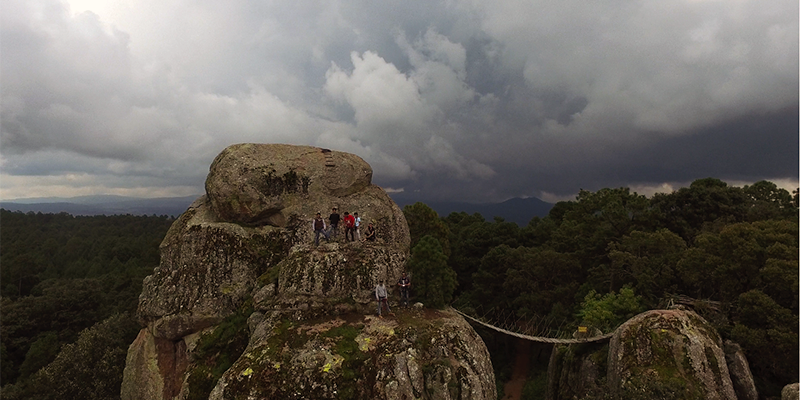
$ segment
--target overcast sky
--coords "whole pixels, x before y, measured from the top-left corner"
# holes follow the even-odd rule
[[[767,179],[792,189],[798,182],[798,0],[559,0],[388,1],[108,0],[4,0],[0,12],[0,79],[2,98],[0,113],[0,198],[113,194],[149,197],[200,195],[211,160],[228,145],[244,142],[305,144],[355,153],[373,166],[373,183],[426,200],[490,202],[533,196],[549,201],[572,198],[579,190],[626,186],[641,193],[668,192],[699,178],[716,177],[737,185]]]

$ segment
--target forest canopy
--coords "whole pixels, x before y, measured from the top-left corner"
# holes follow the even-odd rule
[[[695,310],[711,322],[724,338],[739,343],[747,356],[760,393],[764,396],[777,396],[784,385],[798,380],[798,191],[790,193],[765,180],[742,188],[708,177],[672,193],[644,197],[625,188],[606,188],[593,192],[581,190],[575,200],[556,203],[546,217],[532,219],[527,226],[462,212],[441,217],[421,202],[403,208],[411,234],[412,251],[408,267],[415,285],[411,295],[433,307],[452,305],[461,310],[487,316],[502,310],[521,319],[560,321],[568,328],[586,324],[607,333],[631,316],[645,310],[665,307],[674,299],[697,299]],[[103,216],[77,217],[66,214],[19,213],[0,210],[0,274],[1,314],[0,361],[3,399],[82,397],[88,399],[118,397],[127,348],[139,330],[134,316],[143,279],[159,264],[158,246],[174,219],[166,216]],[[74,384],[89,377],[97,383],[90,388]],[[498,369],[498,347],[487,342]]]
[[[798,190],[792,194],[765,180],[745,187],[733,187],[718,179],[706,177],[670,194],[658,194],[648,198],[624,188],[606,188],[593,192],[581,190],[574,201],[558,202],[545,218],[534,218],[523,228],[498,218],[488,222],[480,214],[453,213],[440,219],[447,229],[446,237],[422,202],[404,208],[414,243],[431,234],[450,250],[447,263],[457,277],[453,306],[489,318],[507,318],[510,311],[515,318],[560,321],[568,328],[582,324],[608,333],[637,312],[664,307],[676,299],[696,299],[698,305],[711,304],[715,306],[694,309],[715,325],[723,337],[740,343],[748,357],[760,394],[777,396],[784,385],[798,380]],[[412,260],[419,261],[412,248]]]
[[[73,216],[65,213],[53,214],[11,212],[0,209],[0,282],[2,335],[0,339],[0,377],[4,399],[47,398],[109,398],[118,397],[127,346],[132,342],[139,328],[134,317],[143,280],[159,263],[158,246],[175,218],[164,216]],[[93,388],[81,388],[68,380],[53,378],[69,374],[96,375],[94,381],[104,381]],[[80,390],[94,391],[92,395],[70,396]],[[89,362],[92,357],[100,357],[96,362]],[[97,344],[92,349],[86,347],[92,343]]]

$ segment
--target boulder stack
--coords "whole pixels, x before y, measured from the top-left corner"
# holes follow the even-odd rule
[[[355,155],[315,147],[272,144],[239,144],[228,147],[213,161],[206,182],[206,192],[172,225],[161,245],[161,263],[144,282],[137,315],[144,328],[130,347],[122,387],[121,399],[272,398],[370,398],[481,399],[496,398],[494,379],[487,348],[467,323],[455,313],[420,309],[399,311],[387,320],[376,318],[373,290],[379,280],[386,280],[391,288],[403,272],[409,254],[410,236],[403,213],[381,188],[371,183],[371,166]],[[327,220],[332,208],[360,214],[364,227],[371,221],[377,229],[376,242],[346,242],[343,235],[315,246],[311,219],[319,211]]]

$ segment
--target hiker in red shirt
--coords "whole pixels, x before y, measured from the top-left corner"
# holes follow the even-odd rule
[[[349,214],[349,212],[344,212],[345,233],[345,237],[346,241],[355,241],[355,219],[353,215]]]

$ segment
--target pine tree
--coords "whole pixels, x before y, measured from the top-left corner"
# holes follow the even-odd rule
[[[412,250],[412,254],[409,264],[413,280],[413,286],[417,299],[427,306],[433,308],[442,308],[451,302],[457,285],[456,274],[447,264],[447,259],[438,240],[432,236],[426,235],[420,239],[416,246]]]

